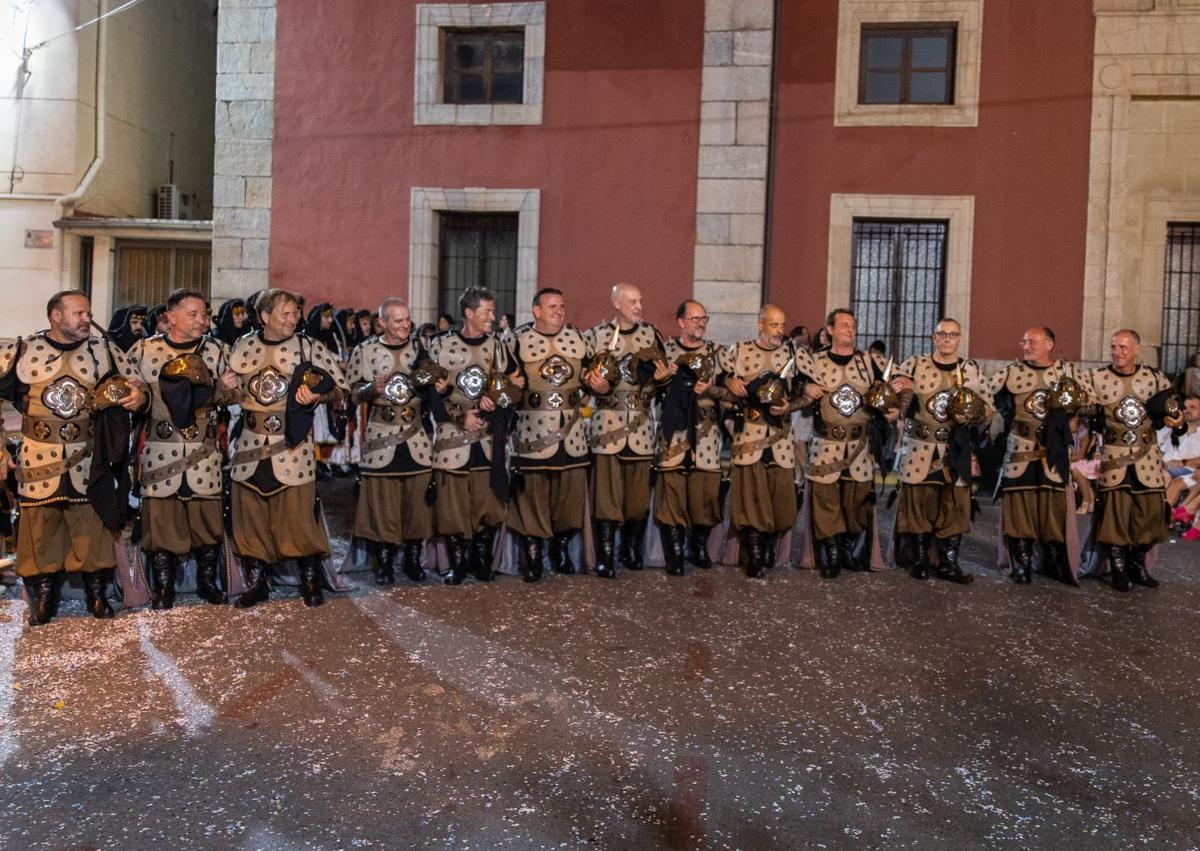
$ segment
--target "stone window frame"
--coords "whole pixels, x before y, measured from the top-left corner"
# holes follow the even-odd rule
[[[485,4],[417,4],[416,9],[416,38],[414,84],[414,125],[540,125],[543,120],[543,94],[545,38],[545,2],[540,2]],[[525,40],[524,61],[523,104],[448,104],[443,102],[443,72],[441,52],[441,30],[447,28],[523,28]]]
[[[839,0],[837,59],[834,118],[834,126],[908,126],[977,127],[982,44],[983,0]],[[953,23],[957,30],[953,104],[858,104],[862,26],[866,24],[938,24]]]
[[[518,323],[532,320],[531,301],[538,287],[538,266],[540,189],[444,188],[415,187],[411,190],[409,260],[409,307],[415,323],[434,321],[438,305],[439,232],[437,214],[443,212],[518,212],[516,301]]]
[[[828,246],[826,312],[838,307],[849,307],[851,302],[853,251],[853,225],[855,219],[943,220],[948,222],[943,303],[943,314],[956,319],[962,324],[961,353],[965,357],[969,349],[970,306],[973,244],[974,196],[834,194],[830,196],[830,216]]]

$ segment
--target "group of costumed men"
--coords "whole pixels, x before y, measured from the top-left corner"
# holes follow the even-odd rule
[[[321,605],[325,588],[339,589],[316,487],[313,425],[318,405],[365,405],[353,545],[369,554],[377,584],[423,580],[435,562],[448,584],[491,579],[509,548],[525,581],[590,568],[601,578],[644,568],[648,541],[659,545],[666,573],[682,576],[686,564],[739,563],[752,578],[794,559],[827,577],[882,567],[874,510],[877,469],[890,422],[904,417],[892,559],[916,577],[971,582],[958,557],[972,518],[972,456],[996,411],[1009,427],[1001,481],[1003,519],[999,561],[1020,584],[1039,572],[1075,583],[1081,548],[1069,517],[1069,416],[1092,404],[1103,439],[1099,502],[1088,548],[1118,590],[1152,585],[1150,550],[1168,536],[1158,427],[1182,425],[1177,400],[1162,372],[1138,363],[1139,335],[1128,329],[1113,334],[1111,364],[1089,370],[1053,358],[1054,338],[1049,328],[1031,327],[1021,340],[1022,357],[990,376],[958,353],[963,329],[947,317],[932,330],[932,351],[897,364],[856,348],[856,319],[846,308],[828,315],[829,349],[810,353],[787,340],[784,312],[771,304],[761,308],[756,339],[722,347],[705,338],[709,319],[702,303],[687,299],[676,310],[678,333],[667,340],[644,319],[639,287],[622,282],[611,290],[616,317],[584,331],[569,324],[563,292],[544,287],[532,299],[533,320],[502,340],[494,331],[496,298],[486,289],[470,288],[460,298],[462,328],[418,340],[406,302],[389,297],[378,307],[378,333],[355,346],[346,366],[316,335],[301,333],[299,297],[279,288],[258,294],[256,328],[228,343],[212,332],[204,297],[187,289],[170,294],[158,334],[134,341],[126,354],[112,338],[94,333],[88,298],[76,291],[58,292],[47,305],[49,329],[0,346],[0,395],[22,414],[14,471],[18,492],[17,572],[25,584],[31,626],[49,622],[56,615],[65,578],[78,574],[92,615],[113,617],[108,595],[129,510],[130,468],[141,500],[133,535],[146,567],[136,569],[156,610],[172,608],[177,585],[194,564],[195,591],[210,603],[248,608],[269,599],[273,579],[290,570],[306,606]],[[799,489],[792,413],[804,409],[815,422]],[[222,412],[237,405],[226,456],[220,439]],[[0,474],[14,461],[0,452]],[[659,535],[647,535],[651,512]]]

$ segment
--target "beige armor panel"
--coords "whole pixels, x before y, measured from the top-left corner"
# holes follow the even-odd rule
[[[621,377],[607,399],[598,397],[593,408],[590,429],[590,442],[593,452],[600,454],[617,454],[627,447],[635,455],[652,457],[654,450],[654,431],[653,400],[656,385],[651,381],[644,385],[637,384],[632,356],[646,348],[662,349],[661,336],[651,324],[642,322],[633,328],[618,334],[614,353],[621,365]],[[595,326],[584,333],[589,356],[609,347],[613,338],[614,320]],[[614,435],[624,429],[630,429],[627,433],[614,438],[605,435]],[[638,403],[637,397],[650,400],[647,404]]]
[[[27,469],[35,469],[56,463],[85,447],[91,447],[90,396],[99,381],[114,367],[126,378],[137,377],[127,358],[118,348],[109,348],[100,337],[92,337],[72,352],[62,352],[49,344],[42,334],[26,340],[19,360],[12,365],[15,348],[7,354],[8,363],[15,369],[17,378],[28,387],[26,418],[31,421],[44,423],[51,433],[58,435],[77,433],[80,439],[67,442],[42,441],[28,435],[22,439],[17,458],[18,466]],[[28,500],[46,499],[54,495],[60,485],[61,475],[39,481],[18,483],[19,495]],[[81,494],[85,492],[90,471],[91,451],[68,471],[72,486]]]
[[[137,341],[128,353],[128,358],[146,385],[151,400],[150,421],[140,460],[140,468],[143,478],[162,468],[178,462],[207,444],[211,452],[188,469],[161,481],[143,484],[143,495],[154,498],[168,497],[177,493],[186,474],[189,489],[198,496],[218,496],[221,491],[221,454],[216,444],[217,422],[215,409],[200,412],[193,427],[195,431],[185,434],[173,426],[169,412],[162,397],[158,378],[163,365],[181,352],[166,343],[161,334],[151,338]],[[223,371],[228,360],[228,347],[222,342],[208,337],[193,351],[201,357],[215,378]]]
[[[718,423],[720,399],[731,398],[731,394],[715,384],[721,373],[720,364],[722,348],[712,341],[705,341],[700,348],[714,361],[715,371],[710,389],[697,400],[703,418],[697,424],[697,445],[692,453],[696,470],[720,472],[721,431]],[[679,467],[683,462],[688,448],[687,431],[680,431],[671,436],[661,435],[659,442],[658,466],[664,470]],[[681,355],[695,350],[684,347],[677,338],[669,338],[664,344],[668,364],[673,363]]]
[[[423,466],[429,466],[432,460],[432,442],[420,422],[424,414],[416,388],[397,380],[392,400],[381,394],[371,399],[367,407],[370,412],[366,425],[363,442],[364,447],[373,442],[397,436],[416,428],[403,443],[407,446],[414,462]],[[421,351],[413,338],[400,348],[389,348],[377,337],[365,341],[353,350],[347,370],[350,385],[371,384],[378,375],[409,376]],[[363,453],[360,466],[365,471],[382,469],[393,463],[398,443]],[[394,399],[403,399],[408,397],[407,401],[398,404]]]
[[[943,465],[951,429],[954,423],[947,406],[950,392],[956,381],[956,372],[939,369],[930,355],[908,357],[896,370],[896,374],[910,378],[913,383],[913,393],[916,409],[906,422],[901,452],[902,462],[900,477],[904,484],[920,483]],[[991,395],[985,379],[975,360],[962,360],[961,365],[963,384],[981,396],[988,406],[988,418],[991,412]]]
[[[587,426],[579,414],[581,393],[582,363],[588,353],[588,346],[581,331],[567,324],[557,335],[548,336],[539,332],[530,324],[515,330],[516,356],[520,361],[527,381],[526,394],[518,414],[517,453],[519,457],[541,460],[554,456],[565,440],[566,454],[579,459],[587,454]],[[565,438],[537,450],[522,449],[522,445],[534,442],[562,428],[568,421],[572,422]],[[576,404],[569,404],[573,397]],[[539,407],[531,407],[536,401]]]
[[[775,464],[792,470],[795,465],[795,454],[790,415],[781,416],[782,427],[776,428],[761,419],[751,419],[755,415],[748,410],[742,432],[734,433],[731,451],[731,464],[745,466],[759,462],[769,440]],[[729,377],[735,377],[748,384],[767,371],[777,373],[794,357],[791,349],[786,343],[772,350],[764,349],[755,341],[747,341],[724,348],[720,351],[719,369]]]
[[[867,437],[870,415],[862,397],[875,381],[875,370],[882,372],[886,366],[884,360],[875,354],[856,351],[846,365],[837,364],[826,351],[811,355],[809,369],[804,374],[828,390],[818,403],[820,419],[828,433],[845,434],[843,439],[824,437],[814,431],[810,444],[806,479],[824,484],[836,482],[842,473],[840,466],[849,460],[848,475],[857,482],[873,481],[876,462],[869,450]]]
[[[298,334],[280,343],[267,343],[255,332],[236,341],[229,354],[230,368],[242,378],[242,417],[251,414],[260,422],[278,423],[278,430],[266,435],[244,426],[231,454],[256,450],[264,446],[277,446],[284,443],[283,425],[285,421],[289,383],[296,366],[306,359],[331,374],[338,389],[348,391],[347,381],[336,358],[322,343]],[[312,432],[293,448],[283,448],[271,458],[273,475],[282,485],[295,486],[315,480],[315,469]],[[247,481],[258,465],[258,461],[232,465],[231,476],[234,482]]]
[[[1024,474],[1031,462],[1027,460],[1011,461],[1019,453],[1033,452],[1039,448],[1040,440],[1021,434],[1021,430],[1039,432],[1049,411],[1048,402],[1050,387],[1064,376],[1078,381],[1087,392],[1087,381],[1073,364],[1060,360],[1043,369],[1037,369],[1021,361],[1014,362],[996,372],[991,378],[989,388],[993,396],[1007,389],[1013,396],[1015,413],[1012,427],[1009,432],[1003,469],[1003,477],[1014,478]],[[1045,475],[1050,481],[1062,483],[1061,477],[1051,469],[1044,457],[1040,460]]]
[[[1125,481],[1127,470],[1131,465],[1139,482],[1147,488],[1165,488],[1162,455],[1148,409],[1149,398],[1171,386],[1171,382],[1159,371],[1148,366],[1138,366],[1131,376],[1121,376],[1108,367],[1097,368],[1085,372],[1083,386],[1093,402],[1100,407],[1104,416],[1105,428],[1098,485],[1103,489],[1118,487]]]
[[[435,444],[450,443],[456,444],[464,434],[461,424],[467,411],[477,409],[487,376],[497,368],[505,370],[511,362],[510,353],[493,335],[476,344],[467,343],[459,333],[451,331],[437,335],[430,343],[430,356],[435,362],[447,369],[450,391],[444,401],[452,421],[437,423]],[[470,457],[471,443],[446,446],[440,450],[435,446],[433,452],[433,469],[457,470],[467,465]],[[492,455],[492,441],[485,431],[478,441],[489,461]]]

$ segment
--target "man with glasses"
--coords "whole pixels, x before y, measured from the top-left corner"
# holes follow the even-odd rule
[[[718,423],[719,400],[731,398],[728,390],[718,385],[720,346],[705,339],[709,318],[702,303],[686,299],[675,311],[680,334],[665,341],[666,362],[672,376],[662,392],[655,500],[655,519],[660,528],[666,573],[683,576],[685,559],[704,569],[712,566],[707,549],[711,530],[721,522],[720,473],[721,438]]]
[[[615,577],[615,541],[620,528],[620,561],[627,570],[643,570],[642,546],[649,509],[650,478],[654,448],[652,409],[657,382],[669,378],[660,333],[651,325],[642,321],[642,296],[639,287],[629,283],[617,283],[610,294],[618,316],[584,332],[592,362],[585,379],[595,394],[595,408],[591,421],[591,447],[594,454],[593,487],[593,509],[596,522],[597,575],[607,578]]]
[[[962,326],[953,318],[944,318],[934,327],[932,353],[907,358],[896,371],[912,381],[912,390],[901,397],[901,411],[907,411],[898,473],[900,494],[895,526],[897,563],[909,568],[914,579],[929,578],[931,549],[936,538],[937,578],[963,584],[971,583],[973,576],[962,570],[958,562],[961,539],[971,526],[972,455],[977,428],[990,420],[992,414],[985,379],[975,361],[958,357]]]
[[[1064,407],[1072,393],[1081,396],[1081,374],[1073,364],[1054,358],[1055,338],[1053,331],[1042,325],[1028,328],[1019,342],[1023,358],[1006,366],[991,376],[989,388],[1008,429],[1007,447],[998,485],[1002,493],[1003,524],[1001,531],[1008,548],[1012,580],[1019,584],[1030,584],[1040,548],[1040,571],[1075,585],[1077,575],[1066,547],[1069,513],[1066,489],[1069,479],[1071,437],[1067,418],[1087,399],[1075,398],[1073,410]]]

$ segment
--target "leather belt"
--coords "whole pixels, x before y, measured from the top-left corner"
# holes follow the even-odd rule
[[[285,440],[281,440],[274,443],[236,452],[230,459],[231,466],[258,462],[284,453],[288,448]]]
[[[1135,464],[1147,456],[1156,444],[1152,441],[1136,445],[1130,452],[1119,455],[1109,454],[1114,447],[1106,445],[1102,454],[1100,468],[1102,473],[1123,468]],[[1124,447],[1114,446],[1118,450]]]
[[[812,465],[809,472],[809,476],[823,476],[835,473],[840,473],[844,470],[848,469],[867,448],[867,441],[861,440],[857,444],[853,452],[848,452],[844,458],[824,464],[818,464]]]
[[[284,427],[284,416],[279,413],[270,412],[266,413],[248,411],[243,414],[244,427],[256,433],[264,435],[273,435],[280,434]]]
[[[361,452],[364,456],[368,453],[394,447],[405,443],[421,429],[421,424],[420,420],[415,420],[399,432],[377,436],[364,442],[361,448]]]
[[[690,446],[684,432],[684,436],[679,440],[671,443],[663,450],[660,460],[660,464],[668,462],[684,455]],[[703,418],[697,428],[696,433],[697,445],[707,438],[715,428],[715,419],[709,418]]]
[[[935,442],[944,442],[950,439],[950,428],[944,425],[933,428],[926,424],[909,419],[905,425],[905,434],[922,441],[928,440],[932,437]]]
[[[1155,442],[1155,436],[1151,427],[1142,426],[1132,429],[1112,427],[1105,430],[1104,437],[1106,445],[1115,446],[1121,445],[1129,447],[1139,444],[1148,445]]]
[[[734,445],[731,450],[731,458],[737,458],[752,454],[772,447],[777,443],[782,441],[787,433],[785,429],[778,429],[766,437],[755,440],[748,443],[738,444]]]
[[[160,468],[145,472],[141,476],[142,484],[148,486],[161,482],[183,473],[197,465],[210,456],[216,449],[215,445],[206,442],[199,445],[184,457]]]
[[[368,420],[374,422],[393,423],[398,419],[404,423],[419,422],[419,416],[420,410],[419,403],[414,402],[403,406],[396,406],[388,404],[372,404],[369,409]]]
[[[565,408],[576,408],[581,400],[581,392],[576,389],[565,392],[559,390],[535,391],[526,393],[521,408],[525,410],[559,410]]]
[[[649,413],[642,411],[635,415],[629,423],[607,432],[594,436],[591,442],[592,448],[602,448],[620,441],[632,433],[638,430],[649,422]]]
[[[436,440],[433,447],[435,452],[440,452],[465,447],[480,442],[486,433],[486,429],[480,429],[473,432],[464,430],[454,434]]]
[[[92,447],[88,445],[84,445],[61,460],[39,467],[17,467],[15,473],[18,483],[33,483],[43,481],[60,476],[65,473],[90,454]]]
[[[517,441],[515,446],[517,454],[526,455],[544,450],[560,443],[564,440],[580,419],[580,413],[574,410],[567,413],[561,426],[556,429],[527,441]]]
[[[26,416],[22,418],[22,432],[25,436],[42,443],[60,444],[75,443],[91,435],[91,419],[89,414],[66,420],[47,418],[36,418]]]
[[[600,409],[648,409],[653,399],[653,393],[640,390],[617,390],[606,396],[596,396],[596,407]]]
[[[821,420],[816,426],[815,430],[818,436],[828,440],[845,442],[861,439],[865,433],[864,425],[858,424],[848,426],[837,424],[831,425]]]

